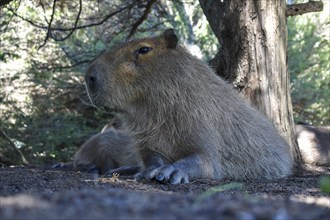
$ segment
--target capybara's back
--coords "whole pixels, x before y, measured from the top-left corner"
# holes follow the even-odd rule
[[[330,166],[330,126],[318,126],[300,125],[296,125],[295,127],[297,135],[297,139],[299,147],[302,157],[303,161],[306,163],[324,166]]]
[[[98,106],[117,113],[127,128],[132,131],[138,149],[146,168],[135,177],[140,178],[154,178],[160,181],[174,183],[184,183],[199,178],[210,178],[214,179],[229,178],[239,180],[269,180],[284,177],[291,174],[292,162],[288,147],[272,125],[262,114],[242,100],[236,92],[204,63],[193,56],[184,48],[177,44],[178,39],[172,30],[167,30],[160,36],[133,41],[122,45],[111,51],[103,53],[91,64],[85,77],[88,92],[93,103]]]

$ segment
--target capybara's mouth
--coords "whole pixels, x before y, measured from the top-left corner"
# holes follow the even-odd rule
[[[115,107],[103,106],[102,105],[101,109],[106,112],[110,114],[121,113],[125,112],[124,111],[120,109]]]
[[[124,111],[120,109],[113,106],[110,106],[106,105],[105,99],[104,101],[99,93],[94,93],[94,92],[90,90],[89,86],[86,84],[85,83],[87,93],[91,104],[94,107],[103,111],[107,113],[119,113]]]

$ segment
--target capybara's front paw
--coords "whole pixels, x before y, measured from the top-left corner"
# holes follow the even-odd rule
[[[172,165],[166,165],[153,169],[147,169],[141,172],[136,175],[135,176],[136,179],[143,179],[141,178],[150,179],[154,179],[161,182],[165,183],[176,184],[185,183],[189,183],[189,179],[187,174],[182,171],[181,169],[177,168]]]
[[[150,167],[137,173],[134,175],[134,179],[137,180],[145,179],[150,180],[152,179],[151,175],[150,175],[153,170],[157,169],[157,168],[153,166],[154,167]]]

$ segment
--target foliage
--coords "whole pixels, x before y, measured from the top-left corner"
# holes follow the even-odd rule
[[[320,179],[320,187],[322,191],[330,195],[330,175],[325,175],[327,176],[322,176]]]
[[[176,31],[182,39],[194,55],[207,61],[211,59],[215,55],[218,50],[219,45],[217,39],[213,33],[201,8],[199,5],[198,1],[184,2],[177,1],[173,1],[173,3],[168,3],[168,18],[165,24],[168,27],[175,27]],[[197,47],[192,46],[197,44]]]
[[[60,79],[66,80],[65,84],[60,80],[45,80],[38,76],[38,80],[30,80],[26,74],[20,73],[29,83],[25,88],[21,79],[11,80],[7,80],[13,85],[13,89],[8,93],[2,93],[4,98],[1,104],[2,109],[1,116],[2,125],[9,137],[11,137],[17,148],[21,150],[28,160],[34,163],[40,163],[69,160],[78,146],[82,144],[88,137],[97,131],[106,123],[97,119],[106,118],[104,113],[97,111],[90,106],[80,102],[87,102],[87,97],[84,93],[84,88],[79,79],[74,79],[72,75],[65,74],[61,74]],[[2,154],[12,158],[11,150],[8,146],[8,141],[0,140]]]
[[[288,66],[291,77],[291,87],[295,121],[300,122],[306,122],[315,125],[325,125],[330,124],[330,116],[329,112],[330,108],[330,103],[329,99],[330,95],[330,62],[330,43],[329,39],[330,17],[326,16],[323,20],[322,14],[317,13],[315,14],[308,14],[301,16],[292,17],[288,18]],[[326,5],[324,10],[327,10]]]
[[[102,51],[128,39],[129,33],[145,12],[147,4],[152,1],[112,1],[107,0],[97,1],[82,1],[82,11],[76,29],[70,33],[79,12],[79,1],[57,1],[53,18],[53,1],[23,1],[13,0],[1,10],[0,19],[1,24],[0,31],[1,48],[0,53],[1,77],[0,104],[1,126],[18,148],[31,163],[45,163],[70,160],[75,150],[94,133],[98,132],[109,120],[110,116],[90,106],[83,84],[83,77],[87,62],[92,60]],[[174,26],[182,41],[192,44],[198,44],[207,57],[212,56],[216,49],[215,45],[216,39],[207,26],[206,17],[200,18],[202,12],[197,2],[187,2],[189,6],[178,1],[155,1],[147,19],[143,20],[136,31],[133,37],[143,37]],[[0,138],[0,163],[13,164],[20,163],[19,157],[15,157],[16,152],[11,149],[9,141]],[[191,33],[186,27],[192,27],[197,35],[194,39],[190,39]],[[50,25],[53,30],[46,31]],[[100,25],[91,25],[103,21]]]

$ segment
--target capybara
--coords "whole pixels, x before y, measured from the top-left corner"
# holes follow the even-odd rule
[[[116,129],[110,125],[100,133],[93,136],[85,143],[81,146],[74,156],[73,162],[73,166],[75,167],[92,165],[103,174],[104,174],[111,170],[111,171],[122,174],[133,174],[140,170],[141,162],[141,158],[140,158],[136,148],[132,145],[134,144],[132,137],[126,132],[128,131]]]
[[[184,47],[178,44],[178,38],[172,29],[165,31],[159,36],[137,40],[125,43],[109,51],[104,52],[91,63],[85,76],[86,87],[93,104],[98,107],[117,114],[123,124],[133,135],[135,145],[141,156],[144,166],[142,171],[135,175],[136,178],[155,179],[161,182],[174,184],[185,183],[200,178],[220,179],[225,178],[236,180],[271,180],[288,176],[292,173],[292,160],[289,148],[268,119],[242,99],[234,89],[217,75],[209,66],[190,54]]]
[[[296,125],[295,127],[297,135],[297,139],[302,158],[305,163],[323,166],[330,166],[330,126],[318,126],[300,125]]]

